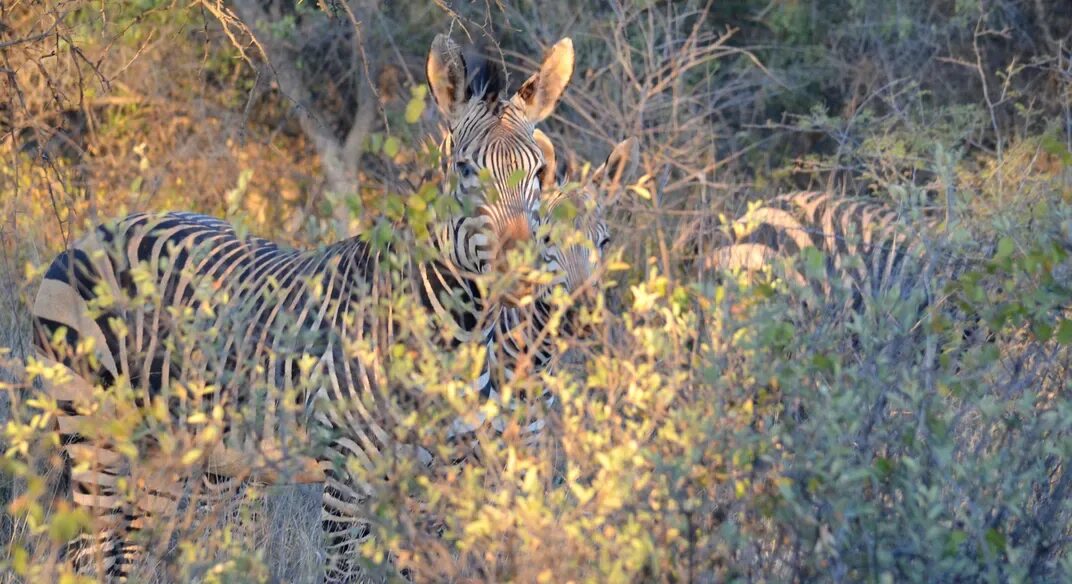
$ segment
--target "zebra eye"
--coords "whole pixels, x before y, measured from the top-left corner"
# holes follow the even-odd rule
[[[460,177],[464,179],[468,179],[476,175],[477,171],[472,164],[466,161],[458,161],[455,165],[455,170]]]
[[[609,244],[610,242],[610,237],[604,237],[598,242],[597,246],[598,250],[602,253]]]

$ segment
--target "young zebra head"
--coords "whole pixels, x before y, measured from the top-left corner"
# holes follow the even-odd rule
[[[593,284],[600,272],[600,262],[611,240],[611,233],[605,218],[605,209],[614,203],[632,180],[638,166],[639,148],[637,138],[628,138],[617,145],[603,164],[590,174],[578,188],[568,191],[556,190],[547,197],[545,213],[545,238],[541,253],[542,270],[554,275],[550,285],[543,288],[538,297],[543,302],[549,301],[553,289],[560,285],[569,294],[579,294],[591,299],[598,290]],[[557,228],[563,219],[570,217],[567,224],[573,229]],[[544,142],[547,137],[537,130],[537,139]]]
[[[459,46],[444,35],[437,35],[429,53],[426,70],[432,93],[447,127],[443,148],[448,182],[452,188],[451,194],[463,209],[462,216],[449,221],[453,260],[460,269],[473,273],[485,273],[493,264],[502,264],[507,250],[532,239],[543,187],[554,183],[554,166],[547,164],[545,152],[533,137],[535,125],[552,113],[573,72],[574,56],[571,39],[561,39],[548,53],[539,71],[532,75],[511,97],[504,96],[505,84],[501,66],[483,59],[463,57]]]

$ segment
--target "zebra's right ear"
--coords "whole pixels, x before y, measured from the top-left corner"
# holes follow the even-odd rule
[[[590,179],[590,184],[594,185],[601,194],[603,198],[609,201],[615,200],[625,189],[628,184],[633,181],[639,164],[639,142],[634,136],[619,143],[607,158],[606,162],[593,172]]]
[[[547,190],[556,187],[556,170],[557,166],[555,149],[549,137],[541,129],[534,129],[533,138],[543,154],[544,158],[544,165],[541,170],[541,174],[540,178],[542,189]]]
[[[426,64],[426,74],[433,97],[440,111],[449,121],[458,110],[459,106],[465,102],[467,77],[466,65],[459,46],[446,35],[438,34],[433,40]]]

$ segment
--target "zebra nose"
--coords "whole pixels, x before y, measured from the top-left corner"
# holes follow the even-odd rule
[[[499,263],[500,269],[506,270],[505,259],[507,252],[532,239],[532,232],[528,220],[522,216],[517,216],[508,220],[502,232],[500,239],[500,247],[499,251],[500,259]]]

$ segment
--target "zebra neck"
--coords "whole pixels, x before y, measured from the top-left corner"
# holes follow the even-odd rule
[[[482,295],[475,275],[459,267],[453,258],[452,240],[448,238],[433,238],[431,258],[423,260],[416,259],[414,254],[409,254],[409,260],[400,266],[386,257],[391,251],[373,252],[369,245],[357,238],[352,238],[330,246],[326,253],[336,259],[327,264],[335,274],[325,276],[340,278],[348,282],[351,290],[347,302],[360,301],[356,296],[374,291],[379,296],[390,295],[394,289],[418,301],[433,322],[433,342],[447,353],[465,343],[489,344],[494,334],[494,328],[498,320],[498,305],[490,305]],[[489,367],[485,362],[482,373],[475,382],[475,389],[487,398],[491,395]],[[335,325],[345,330],[345,324],[335,319]],[[400,291],[396,288],[400,282],[403,287]]]
[[[430,259],[422,261],[410,261],[402,265],[400,274],[393,268],[385,255],[389,252],[376,252],[357,236],[330,245],[321,252],[323,261],[321,275],[324,281],[342,283],[340,294],[331,293],[341,301],[354,302],[374,290],[379,294],[390,294],[399,281],[407,288],[399,292],[414,293],[440,330],[447,333],[450,348],[465,342],[485,342],[491,337],[494,320],[487,317],[484,300],[472,275],[457,267],[439,239],[433,238],[433,253]],[[346,315],[347,310],[339,310],[334,318],[324,323],[337,326]]]
[[[470,263],[462,261],[465,248],[459,233],[464,232],[460,221],[440,227],[434,231],[433,246],[436,251],[434,260],[412,263],[412,273],[407,280],[415,287],[414,291],[426,310],[434,316],[434,320],[445,334],[445,350],[454,349],[464,343],[477,343],[490,347],[499,318],[498,304],[489,303],[483,296],[477,278],[480,271],[471,265],[469,269],[462,267]],[[492,384],[489,363],[486,359],[473,387],[484,399],[493,399],[497,396]],[[453,431],[464,434],[468,426],[461,422]]]

